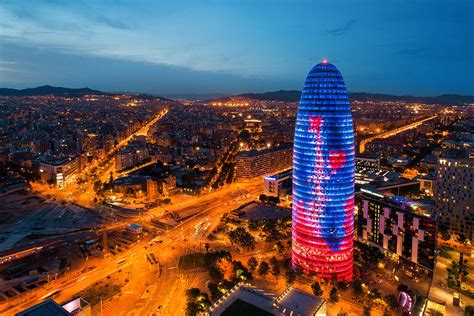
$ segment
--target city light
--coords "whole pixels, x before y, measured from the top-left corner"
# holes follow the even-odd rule
[[[473,266],[474,92],[471,67],[472,0],[448,6],[424,1],[343,1],[340,6],[311,1],[249,1],[242,6],[238,1],[185,2],[121,1],[80,1],[1,1],[0,71],[0,151],[0,315],[209,315],[444,315],[473,313],[474,295],[471,271]],[[454,60],[447,64],[441,53],[455,48]]]
[[[303,88],[302,96],[298,109],[297,121],[295,129],[295,142],[293,162],[293,226],[292,261],[293,267],[306,273],[313,273],[322,278],[348,281],[352,280],[353,267],[354,159],[354,142],[352,121],[348,98],[343,79],[336,67],[329,63],[324,62],[315,66],[309,73]]]

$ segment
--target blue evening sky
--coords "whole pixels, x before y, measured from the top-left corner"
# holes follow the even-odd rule
[[[341,70],[349,90],[398,94],[435,95],[446,93],[474,94],[474,0],[285,0],[214,0],[170,1],[112,0],[49,0],[0,0],[0,87],[24,88],[47,84],[70,87],[88,87],[109,91],[126,91],[160,93],[234,93],[300,89],[309,70],[315,64],[326,58]]]

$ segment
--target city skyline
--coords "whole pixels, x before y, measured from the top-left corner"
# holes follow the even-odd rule
[[[473,315],[474,311],[474,78],[474,1],[470,0],[320,0],[162,0],[2,0],[0,4],[0,314],[7,316],[79,315],[83,316],[178,315],[194,316],[273,315],[331,316],[338,315],[430,316]]]
[[[208,2],[204,5],[196,5],[189,1],[174,3],[151,4],[144,2],[116,3],[112,6],[100,1],[71,3],[36,1],[20,6],[18,1],[5,1],[0,6],[0,13],[3,23],[0,33],[0,87],[24,88],[48,84],[75,88],[87,86],[99,90],[141,92],[160,94],[239,93],[298,89],[303,83],[301,74],[313,64],[325,58],[338,64],[345,75],[349,90],[404,95],[474,94],[472,30],[474,26],[471,17],[474,7],[471,1],[460,1],[454,6],[448,1],[437,1],[436,5],[426,5],[425,1],[395,1],[388,3],[365,2],[361,5],[348,1],[338,3],[301,1],[295,4],[283,0],[271,6],[266,2]]]

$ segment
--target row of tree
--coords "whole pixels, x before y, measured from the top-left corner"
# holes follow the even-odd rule
[[[229,241],[230,240],[232,244],[236,244],[243,248],[248,249],[246,250],[251,250],[255,249],[255,245],[256,243],[255,239],[244,227],[240,226],[228,232]]]

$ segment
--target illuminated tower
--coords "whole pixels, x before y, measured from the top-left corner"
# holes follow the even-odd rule
[[[352,118],[348,96],[342,76],[335,66],[324,60],[309,72],[304,85],[298,109],[294,140],[293,167],[292,245],[292,266],[305,273],[313,273],[322,278],[339,281],[352,279],[353,269],[354,191],[354,136]]]

